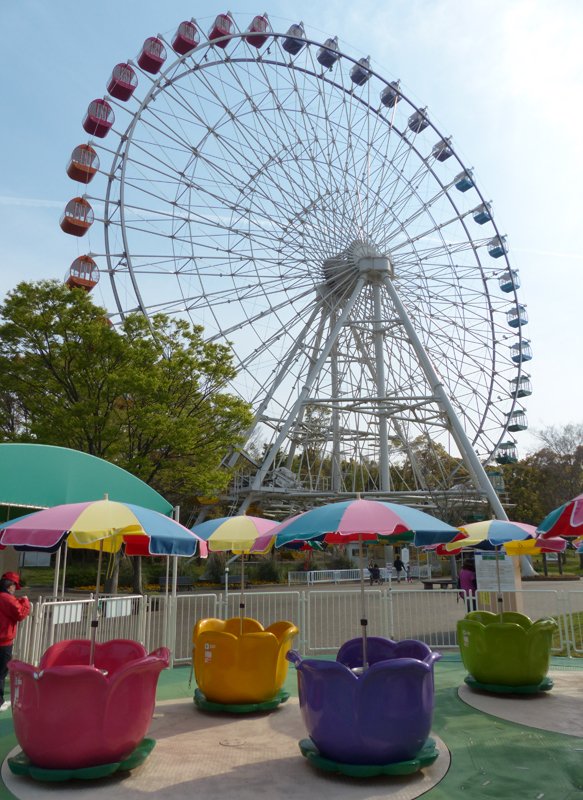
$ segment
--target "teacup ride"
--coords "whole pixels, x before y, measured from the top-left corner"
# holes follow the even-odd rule
[[[286,656],[299,629],[293,623],[279,620],[266,628],[258,621],[245,615],[245,556],[251,554],[264,555],[273,549],[275,539],[271,532],[275,522],[263,518],[241,514],[235,516],[206,520],[191,529],[206,542],[210,552],[230,552],[241,557],[241,581],[239,616],[224,620],[213,618],[198,620],[193,631],[193,667],[197,685],[194,695],[194,702],[201,710],[240,713],[271,710],[287,700],[290,695],[283,690],[288,668]]]
[[[102,644],[83,639],[62,641],[49,647],[42,657],[38,667],[14,659],[9,664],[14,731],[22,752],[8,759],[8,766],[13,773],[44,781],[103,778],[116,772],[130,770],[143,763],[155,745],[155,740],[145,737],[154,712],[157,683],[161,671],[169,666],[170,653],[164,646],[149,654],[139,642],[122,639],[111,640]]]
[[[335,661],[304,659],[294,650],[287,655],[297,670],[300,709],[309,737],[299,741],[301,753],[317,768],[356,777],[412,774],[433,763],[439,754],[434,741],[430,736],[434,704],[434,683],[433,664],[441,657],[422,642],[415,640],[394,641],[380,637],[368,637],[366,641],[366,666],[363,662],[363,640],[358,638],[347,641],[339,650]]]
[[[549,669],[553,637],[558,628],[558,623],[552,618],[544,618],[533,621],[525,615],[514,611],[505,611],[496,614],[488,611],[472,611],[459,621],[457,627],[458,642],[463,663],[468,672],[464,682],[471,688],[487,692],[511,694],[531,694],[550,690],[554,684],[547,674]]]
[[[259,621],[248,617],[235,617],[224,620],[211,618],[199,620],[193,629],[193,665],[197,686],[194,695],[194,702],[201,710],[215,712],[244,713],[272,710],[287,700],[290,694],[283,689],[288,670],[286,657],[299,630],[292,622],[278,621],[265,628]]]

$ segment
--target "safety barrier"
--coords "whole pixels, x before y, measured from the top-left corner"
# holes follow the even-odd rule
[[[172,649],[175,664],[191,662],[192,631],[197,618],[226,618],[238,615],[243,601],[245,615],[253,617],[266,626],[277,620],[288,620],[296,623],[301,632],[294,646],[304,655],[325,654],[337,650],[344,641],[360,635],[363,612],[368,621],[368,634],[397,639],[418,638],[433,648],[457,648],[457,621],[465,616],[466,606],[457,589],[392,588],[389,584],[364,588],[364,609],[361,589],[357,587],[284,590],[248,591],[243,598],[240,592],[181,593],[174,599],[167,595],[128,595],[100,597],[97,641],[115,638],[130,638],[144,643],[149,651],[165,644]],[[95,601],[89,598],[56,601],[40,599],[34,603],[31,615],[19,627],[14,653],[16,658],[36,664],[47,647],[60,639],[89,638]],[[511,598],[504,594],[506,606],[518,604],[531,619],[552,615],[559,623],[559,633],[554,652],[570,655],[583,654],[583,591],[560,591],[545,589],[524,589]],[[487,600],[486,595],[478,594],[478,607]]]

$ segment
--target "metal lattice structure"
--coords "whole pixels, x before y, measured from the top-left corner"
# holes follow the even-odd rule
[[[426,109],[417,107],[398,84],[379,75],[369,59],[358,59],[340,50],[334,38],[323,43],[307,37],[301,25],[253,39],[231,19],[230,34],[217,36],[217,23],[195,48],[180,54],[159,36],[168,56],[156,74],[134,65],[138,90],[127,100],[105,99],[116,116],[107,140],[90,142],[104,166],[86,198],[96,209],[103,208],[101,250],[92,242],[91,256],[111,280],[113,322],[132,311],[171,313],[203,325],[210,340],[232,343],[239,372],[231,388],[253,405],[257,418],[236,478],[233,507],[310,496],[314,499],[363,491],[374,496],[442,504],[471,495],[498,501],[482,467],[495,459],[501,444],[510,447],[508,427],[522,413],[523,364],[531,355],[523,335],[526,311],[517,298],[518,280],[508,261],[506,242],[472,173],[457,155],[450,139],[438,131]]]

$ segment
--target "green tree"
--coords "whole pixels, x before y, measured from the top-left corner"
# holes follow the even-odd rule
[[[95,305],[88,294],[78,289],[71,290],[55,281],[19,284],[0,307],[0,431],[5,441],[35,441],[77,449],[105,458],[139,476],[175,504],[190,507],[197,496],[221,491],[230,476],[219,465],[229,448],[237,445],[250,419],[250,408],[239,398],[224,391],[225,384],[236,375],[228,346],[204,342],[202,329],[160,314],[152,320],[152,331],[143,315],[129,315],[118,330],[109,325],[105,310]]]

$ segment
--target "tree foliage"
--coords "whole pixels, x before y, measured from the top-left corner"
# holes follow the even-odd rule
[[[105,310],[94,304],[88,294],[78,289],[71,290],[55,281],[19,284],[0,307],[0,431],[4,441],[33,441],[78,449],[109,460],[147,482],[173,503],[191,504],[196,496],[215,493],[224,487],[229,477],[219,466],[229,448],[237,445],[250,420],[250,408],[239,398],[224,391],[225,384],[236,375],[229,347],[204,341],[202,328],[158,314],[150,323],[140,314],[129,315],[117,330],[109,324]]]
[[[550,511],[583,492],[583,425],[568,425],[561,427],[551,426],[538,432],[538,436],[545,446],[517,463],[503,466],[505,488],[513,505],[512,518],[537,525]]]

